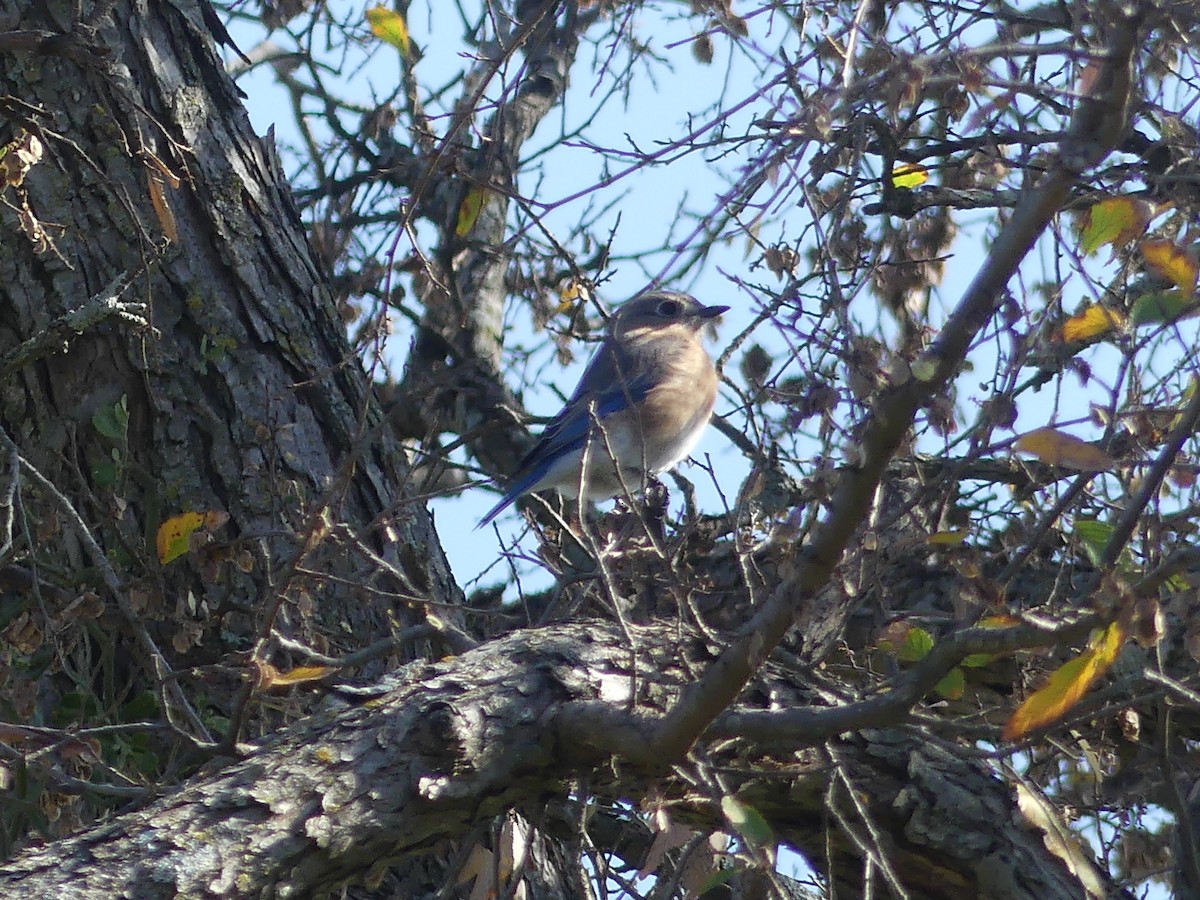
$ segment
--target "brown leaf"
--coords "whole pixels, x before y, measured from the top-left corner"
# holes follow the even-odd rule
[[[22,132],[19,136],[0,149],[0,189],[8,185],[20,187],[33,166],[40,162],[44,154],[44,147],[39,137],[29,132]]]
[[[179,237],[175,218],[167,199],[163,180],[152,174],[149,179],[149,193],[152,205],[165,237],[172,243],[178,243]]]

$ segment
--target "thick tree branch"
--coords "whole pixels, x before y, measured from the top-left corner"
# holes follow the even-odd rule
[[[397,857],[422,853],[508,809],[536,810],[583,779],[600,798],[637,799],[650,791],[695,793],[670,778],[663,759],[639,766],[624,760],[610,770],[607,749],[574,737],[563,716],[574,703],[600,704],[617,720],[631,705],[664,711],[680,690],[682,674],[708,657],[703,636],[680,632],[676,622],[637,629],[634,655],[620,630],[606,623],[581,623],[520,632],[443,663],[408,665],[380,685],[373,700],[298,724],[233,766],[198,777],[178,793],[50,846],[28,851],[0,869],[0,888],[9,896],[69,896],[83,900],[127,894],[141,898],[214,895],[230,898],[313,894],[377,872]],[[850,782],[873,785],[864,805],[848,817],[870,816],[874,828],[898,837],[885,849],[905,888],[924,897],[1079,897],[1079,884],[1019,814],[1009,789],[984,767],[912,736],[882,732],[839,741],[836,754]],[[772,760],[748,743],[723,741],[711,761],[747,774],[726,784],[770,820],[784,840],[807,852],[816,865],[832,862],[831,876],[847,890],[861,884],[862,868],[852,841],[825,833],[826,764],[802,747],[822,745],[820,738],[799,743]],[[724,827],[716,797],[678,806],[698,830]],[[964,834],[989,835],[986,844],[960,846]]]

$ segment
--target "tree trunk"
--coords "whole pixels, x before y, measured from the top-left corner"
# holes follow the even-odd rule
[[[10,27],[67,35],[7,56],[2,93],[21,100],[9,106],[9,128],[40,136],[46,155],[8,195],[28,218],[24,226],[12,208],[1,209],[9,235],[0,258],[0,354],[54,328],[56,319],[112,298],[131,307],[145,323],[102,311],[26,359],[6,378],[0,423],[26,460],[63,493],[91,530],[143,620],[175,661],[212,661],[253,641],[275,596],[287,595],[275,624],[318,646],[359,646],[390,634],[389,612],[413,622],[411,607],[291,575],[294,563],[351,580],[369,570],[360,556],[320,540],[322,509],[333,522],[351,522],[362,538],[394,562],[406,584],[392,586],[426,600],[454,602],[458,597],[424,508],[401,502],[407,481],[403,457],[382,429],[368,386],[311,253],[269,141],[255,138],[193,3],[119,2],[95,32],[35,4],[5,2],[0,7]],[[85,570],[102,565],[50,496],[22,492],[23,507],[40,532],[39,562],[52,570]],[[181,511],[227,512],[229,523],[211,530],[226,554],[211,553],[204,571],[189,557],[164,566],[155,556],[159,524]],[[18,236],[41,227],[41,242]],[[387,512],[386,529],[367,532]]]

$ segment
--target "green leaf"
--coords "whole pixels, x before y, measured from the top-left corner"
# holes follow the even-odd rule
[[[1154,213],[1154,207],[1146,201],[1134,196],[1120,196],[1107,199],[1092,206],[1085,215],[1081,235],[1081,247],[1086,255],[1092,255],[1102,246],[1122,247],[1145,232]]]
[[[965,694],[966,686],[965,675],[961,667],[955,667],[949,672],[935,685],[934,690],[938,695],[948,700],[959,700]]]
[[[922,356],[913,362],[911,366],[911,371],[916,380],[922,383],[928,383],[934,380],[937,376],[938,368],[936,361],[925,356]]]
[[[118,402],[110,407],[102,407],[94,413],[91,420],[93,425],[100,434],[115,442],[123,443],[126,437],[129,418],[127,406],[127,396],[123,396]]]
[[[474,226],[483,210],[492,199],[492,192],[474,185],[466,194],[460,206],[455,228],[455,234],[459,237],[465,237]]]
[[[1080,541],[1093,564],[1099,565],[1114,530],[1113,526],[1091,519],[1078,519],[1074,525],[1074,534]]]
[[[1134,301],[1130,310],[1129,322],[1132,327],[1170,322],[1197,308],[1197,302],[1192,298],[1188,298],[1177,288],[1159,291],[1141,295]]]
[[[143,691],[132,698],[121,710],[122,722],[134,722],[144,719],[151,719],[159,714],[159,708],[157,695],[149,691]]]
[[[119,479],[119,469],[117,465],[110,461],[106,460],[97,464],[92,467],[92,476],[96,485],[101,488],[111,488],[115,486]]]
[[[761,848],[775,845],[775,838],[772,829],[763,816],[753,807],[730,795],[722,798],[721,805],[722,811],[737,834],[753,848]]]
[[[985,653],[977,653],[968,656],[962,660],[961,665],[966,668],[982,668],[987,666],[997,658],[995,654]]]
[[[898,660],[905,663],[913,663],[921,661],[932,651],[935,642],[930,632],[918,627],[914,627],[909,630],[904,642],[898,650],[897,655]]]
[[[703,896],[713,889],[729,883],[735,875],[745,871],[744,867],[738,866],[732,866],[732,867],[717,869],[704,881],[700,885],[692,896]]]

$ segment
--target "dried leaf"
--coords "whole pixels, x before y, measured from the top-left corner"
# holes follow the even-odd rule
[[[1132,615],[1133,625],[1132,639],[1141,647],[1154,647],[1161,643],[1166,633],[1166,616],[1161,604],[1157,598],[1149,597],[1136,599]]]
[[[531,838],[531,830],[527,823],[515,813],[510,812],[503,823],[499,840],[499,877],[507,883],[515,872],[518,865],[526,861],[529,857]]]
[[[53,245],[48,234],[27,203],[23,203],[18,213],[18,219],[23,232],[33,245],[36,253],[46,253]]]
[[[326,666],[300,666],[284,672],[270,666],[270,676],[264,676],[260,682],[260,689],[266,689],[290,686],[318,681],[325,677],[329,672],[333,671],[332,667]]]
[[[22,132],[17,138],[0,148],[0,188],[8,186],[20,186],[33,166],[40,162],[44,155],[44,147],[40,138],[29,132]]]
[[[1116,467],[1116,462],[1099,448],[1081,439],[1049,427],[1045,427],[1025,434],[1014,442],[1015,449],[1034,456],[1049,464],[1079,471],[1105,471]]]
[[[998,629],[1015,626],[1021,624],[1021,619],[1010,615],[994,615],[985,617],[978,623],[978,627],[996,629]]]
[[[32,654],[42,646],[44,635],[43,631],[29,611],[22,611],[0,634],[0,642],[6,646],[15,649],[18,653],[26,655]]]
[[[707,841],[701,843],[685,858],[683,870],[679,877],[680,884],[686,892],[685,897],[692,898],[702,897],[711,889],[714,877],[732,870],[721,868],[721,861],[725,858],[727,846],[728,836],[718,831]],[[717,838],[724,838],[725,842],[717,842]]]
[[[1041,832],[1046,849],[1061,861],[1064,865],[1078,880],[1089,900],[1099,900],[1108,896],[1104,881],[1087,851],[1081,847],[1078,839],[1048,800],[1025,782],[1019,780],[1016,785],[1016,796],[1018,809],[1028,823]]]
[[[159,158],[148,150],[143,148],[142,152],[142,156],[162,177],[172,189],[178,189],[181,184],[181,180],[177,174],[171,169]]]
[[[1083,653],[1059,667],[1051,676],[1047,684],[1028,697],[1013,714],[1004,728],[1003,735],[1005,740],[1018,740],[1034,729],[1052,724],[1060,720],[1107,671],[1115,661],[1127,636],[1125,630],[1119,622],[1114,622],[1095,635]]]
[[[476,877],[487,868],[491,867],[492,853],[477,842],[472,848],[461,868],[455,878],[455,884],[459,886]]]
[[[779,280],[783,280],[786,274],[793,272],[800,262],[799,254],[789,246],[780,244],[769,247],[764,253],[764,262],[767,267]]]
[[[179,237],[175,218],[167,199],[163,180],[152,174],[149,179],[149,191],[151,202],[163,233],[170,243],[178,243]]]
[[[1117,714],[1117,723],[1123,739],[1134,744],[1140,740],[1141,720],[1137,710],[1127,707]]]
[[[643,864],[638,874],[638,878],[648,878],[655,874],[664,859],[666,854],[685,845],[695,836],[696,832],[682,825],[672,822],[657,832]]]

